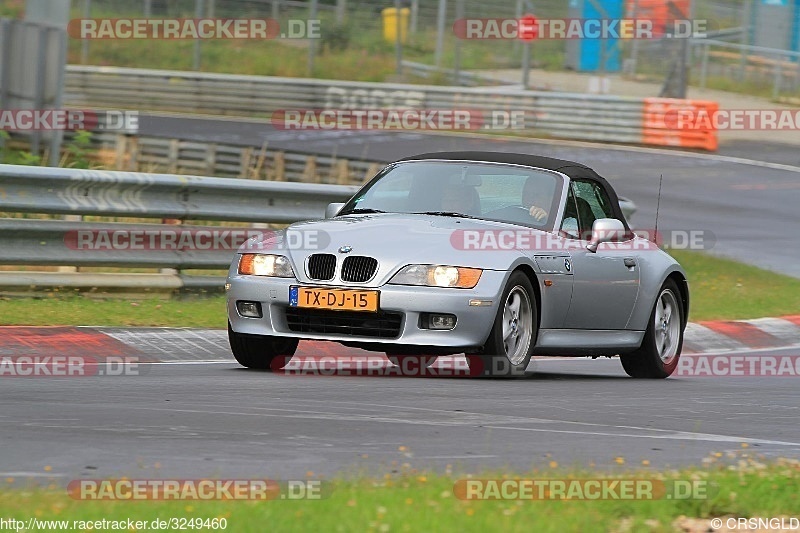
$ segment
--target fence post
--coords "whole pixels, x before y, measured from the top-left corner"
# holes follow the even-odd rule
[[[90,39],[83,39],[81,43],[81,64],[85,65],[88,64],[89,48]],[[84,9],[83,16],[85,20],[91,18],[91,0],[84,0]]]
[[[59,266],[57,270],[61,273],[75,273],[79,271],[78,267],[74,266]],[[64,215],[62,220],[69,222],[79,222],[83,220],[83,215]]]
[[[194,47],[193,70],[196,71],[200,70],[201,62],[201,40],[198,38],[194,40]],[[204,0],[195,0],[195,18],[200,19],[204,17]]]
[[[708,66],[709,52],[710,47],[708,43],[703,43],[702,60],[701,64],[700,83],[701,88],[706,88]]]
[[[364,182],[365,182],[371,179],[380,171],[381,167],[380,163],[371,163],[367,169],[364,178]]]
[[[317,173],[317,165],[316,156],[311,155],[307,157],[302,177],[302,181],[306,183],[319,182],[319,177]]]
[[[253,147],[246,147],[241,152],[239,177],[245,179],[249,177],[249,169],[250,169],[253,152]]]
[[[210,144],[208,146],[205,158],[205,171],[208,176],[213,176],[216,164],[216,158],[217,144]]]
[[[136,136],[127,136],[128,152],[128,171],[138,172],[139,168],[138,160],[140,147],[139,142],[139,138]]]
[[[115,170],[122,170],[124,169],[127,147],[127,137],[121,133],[116,136],[115,149]]]
[[[336,161],[336,183],[341,185],[345,185],[349,184],[349,161],[346,159],[341,159]]]
[[[337,24],[341,24],[345,22],[346,10],[346,0],[337,0],[336,5],[335,15],[335,19]]]
[[[177,174],[178,169],[179,147],[179,139],[171,139],[169,144],[168,157],[168,173]]]
[[[447,0],[439,0],[437,19],[437,33],[435,53],[435,58],[434,62],[436,67],[441,67],[444,44],[446,9]]]
[[[262,170],[264,166],[267,154],[268,141],[263,141],[260,152],[258,157],[256,161],[256,166],[253,172],[251,177],[254,179],[262,180]]]
[[[272,172],[270,177],[271,181],[286,181],[285,168],[285,156],[284,152],[280,151],[276,151],[274,155],[273,162],[273,167]]]
[[[307,73],[308,77],[313,77],[315,61],[315,56],[317,41],[315,38],[308,38],[308,58]],[[317,19],[317,10],[318,0],[310,0],[310,7],[309,20],[313,21]]]
[[[780,93],[782,82],[782,58],[780,54],[776,54],[774,70],[773,94],[772,96],[774,100],[778,99]]]
[[[398,76],[402,76],[403,72],[402,59],[402,29],[401,4],[400,0],[394,0],[395,16],[395,33],[396,31],[395,42],[396,72]]]
[[[456,85],[460,85],[461,55],[461,39],[456,37],[455,42],[455,47],[453,75],[454,79],[452,84]],[[464,0],[456,0],[456,9],[455,16],[457,20],[464,18]]]

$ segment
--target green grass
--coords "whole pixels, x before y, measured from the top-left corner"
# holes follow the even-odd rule
[[[472,476],[477,479],[517,478],[542,480],[559,478],[594,479],[612,477],[631,480],[694,480],[708,488],[708,496],[694,499],[610,500],[589,501],[515,500],[475,501],[456,498],[453,483],[467,476],[450,472],[442,474],[416,471],[408,465],[396,468],[382,477],[352,476],[322,482],[324,498],[315,500],[245,502],[241,501],[166,501],[104,502],[73,500],[55,486],[20,489],[16,480],[10,480],[12,488],[0,491],[0,516],[6,517],[72,520],[130,519],[151,521],[155,518],[226,518],[228,531],[263,531],[266,523],[271,531],[297,530],[316,531],[610,531],[672,531],[688,517],[706,525],[711,518],[732,516],[769,518],[795,514],[799,505],[800,467],[797,461],[780,459],[769,463],[745,453],[730,453],[718,461],[714,456],[706,466],[660,473],[643,467],[610,474],[587,469],[544,468],[517,473],[490,472]],[[135,480],[155,475],[131,475]],[[266,477],[254,473],[253,478]]]
[[[59,325],[146,326],[160,326],[222,328],[226,327],[226,309],[224,296],[178,300],[162,300],[154,298],[145,298],[137,300],[106,299],[98,300],[81,296],[58,297],[58,293],[52,293],[45,298],[14,298],[0,300],[0,324],[6,325],[54,326]]]
[[[427,80],[419,80],[408,75],[396,76],[395,44],[384,40],[380,15],[371,10],[349,13],[346,24],[336,24],[330,13],[321,12],[321,38],[316,41],[316,54],[313,72],[308,71],[308,40],[204,40],[200,42],[202,71],[219,73],[369,81],[423,81],[436,84],[449,82],[444,76],[434,76]],[[195,42],[187,40],[115,40],[89,41],[88,65],[177,70],[192,70]],[[521,46],[509,40],[486,41],[458,40],[448,32],[442,56],[442,67],[453,68],[457,43],[460,47],[461,69],[476,69],[518,68],[521,60]],[[434,63],[436,33],[435,29],[422,29],[409,37],[402,50],[403,59],[430,64]],[[542,41],[534,46],[533,59],[535,66],[554,69],[562,67],[563,43]],[[100,6],[93,9],[94,18],[117,18],[127,16],[141,16],[141,11],[135,8],[128,13],[104,9]],[[82,41],[69,39],[68,63],[80,64],[82,56]],[[281,27],[286,28],[286,16],[305,18],[307,13],[303,10],[282,15]],[[81,8],[73,7],[73,17],[82,17]],[[263,12],[249,15],[263,16]]]
[[[690,320],[695,321],[721,319],[740,319],[787,315],[800,313],[800,279],[782,275],[727,259],[718,258],[695,252],[675,251],[671,254],[680,262],[687,272],[691,290]]]
[[[0,325],[92,325],[125,326],[164,326],[222,328],[226,326],[224,296],[216,296],[178,300],[164,300],[151,296],[137,300],[105,299],[100,300],[55,292],[36,298],[14,298],[0,299]],[[800,311],[800,280],[736,262],[695,252],[676,251],[672,254],[686,269],[690,283],[691,297],[690,321],[724,319],[739,319],[796,314]]]

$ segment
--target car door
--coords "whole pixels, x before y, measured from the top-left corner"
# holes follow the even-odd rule
[[[640,278],[639,269],[641,263],[634,248],[628,245],[631,241],[601,243],[596,252],[589,251],[586,246],[591,238],[592,223],[599,218],[616,218],[605,188],[597,182],[588,180],[572,180],[562,224],[562,234],[574,240],[575,246],[570,246],[571,268],[573,279],[573,294],[564,327],[571,329],[620,330],[626,328],[638,295]]]

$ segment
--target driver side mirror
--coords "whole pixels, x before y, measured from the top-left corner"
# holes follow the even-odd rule
[[[595,253],[601,243],[620,240],[625,235],[625,228],[623,224],[620,220],[609,218],[602,218],[594,221],[592,228],[592,236],[591,240],[586,247],[590,252]]]
[[[346,203],[331,203],[326,207],[325,216],[326,219],[335,217]]]

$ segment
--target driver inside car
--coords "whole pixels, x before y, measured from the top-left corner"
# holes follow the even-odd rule
[[[522,194],[522,205],[528,209],[528,214],[538,222],[542,223],[546,222],[549,215],[548,209],[552,202],[553,196],[553,191],[541,180],[535,177],[529,177],[525,183]]]

